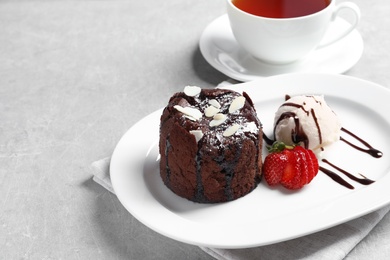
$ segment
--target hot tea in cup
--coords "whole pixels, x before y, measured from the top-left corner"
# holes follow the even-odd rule
[[[235,38],[240,46],[250,54],[256,58],[265,62],[275,64],[286,64],[296,61],[305,57],[313,50],[327,46],[340,40],[350,33],[357,25],[360,18],[360,9],[353,2],[344,2],[336,4],[336,0],[275,0],[271,1],[267,0],[227,0],[227,11],[232,31]],[[342,34],[336,35],[327,42],[322,41],[327,30],[332,21],[334,21],[342,9],[346,9],[350,11],[354,14],[354,20],[350,27],[345,30]]]
[[[325,8],[330,4],[331,0],[265,0],[232,0],[232,3],[238,8],[248,13],[258,16],[273,18],[290,18],[304,16],[312,14],[320,11]]]

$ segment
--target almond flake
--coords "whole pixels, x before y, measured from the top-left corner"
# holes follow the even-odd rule
[[[192,117],[188,119],[194,118],[192,119],[199,120],[201,117],[202,119],[202,114],[198,109],[190,107],[182,107],[178,105],[175,105],[174,108],[180,112],[181,112],[187,116]]]
[[[228,128],[224,131],[223,136],[228,137],[233,135],[237,132],[240,127],[240,125],[236,124],[234,124]]]
[[[208,103],[213,106],[219,109],[220,107],[221,109],[221,106],[219,102],[215,99],[210,99]]]
[[[234,99],[230,105],[229,109],[229,113],[233,113],[238,110],[242,108],[244,106],[245,102],[245,97],[243,96],[239,96]]]
[[[217,108],[211,105],[212,106],[208,106],[205,110],[204,112],[205,112],[206,117],[212,117],[218,113],[221,110]]]
[[[195,122],[196,121],[198,120],[193,117],[186,115],[184,115],[184,117],[190,120]]]
[[[189,131],[191,134],[195,136],[196,142],[200,142],[199,141],[203,136],[203,132],[200,130],[193,130]]]
[[[217,114],[215,114],[213,118],[213,119],[217,120],[221,120],[226,118],[226,115],[219,113]]]
[[[211,127],[212,127],[220,125],[225,122],[226,118],[227,118],[226,115],[222,114],[219,113],[214,116],[212,122],[211,120],[209,124],[210,126]]]
[[[201,88],[196,86],[186,86],[184,89],[184,93],[188,96],[193,97],[197,96],[201,91]]]

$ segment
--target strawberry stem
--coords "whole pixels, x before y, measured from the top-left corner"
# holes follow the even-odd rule
[[[285,149],[292,149],[295,147],[292,145],[286,145],[284,142],[276,141],[272,144],[273,145],[268,147],[268,150],[270,153],[275,152],[280,152],[284,150]]]

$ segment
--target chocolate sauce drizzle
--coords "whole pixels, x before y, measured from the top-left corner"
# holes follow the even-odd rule
[[[361,184],[365,185],[369,185],[375,182],[376,181],[371,180],[360,174],[363,178],[359,178],[343,169],[337,166],[330,162],[326,159],[322,159],[323,162],[331,166],[342,173],[350,179],[360,183]],[[328,174],[331,171],[328,169],[326,169],[322,167],[319,168],[323,168],[320,170],[326,170]]]
[[[169,139],[169,135],[166,140],[165,149],[165,155],[166,175],[165,183],[168,185],[169,185],[170,179],[170,173],[171,173],[170,169],[168,165],[168,153],[171,148],[171,144]]]
[[[358,136],[350,131],[344,128],[341,128],[341,130],[357,140],[361,143],[366,147],[369,149],[365,149],[354,144],[353,144],[342,137],[340,137],[340,141],[341,140],[357,150],[368,154],[375,158],[380,158],[384,154],[380,151],[374,148],[368,143]],[[353,175],[341,168],[331,163],[327,160],[326,159],[322,159],[323,162],[326,163],[339,171],[344,174],[349,178],[352,180],[357,182],[363,185],[368,185],[373,183],[376,181],[371,180],[360,174],[363,178],[359,178]],[[351,184],[346,185],[346,181],[345,181],[340,178],[334,178],[334,176],[338,174],[336,174],[330,170],[320,166],[320,170],[337,182],[342,185],[352,189],[354,188]]]
[[[300,126],[300,122],[299,119],[295,113],[291,112],[286,112],[282,114],[281,114],[276,123],[274,129],[274,134],[276,130],[276,128],[281,121],[290,118],[294,118],[295,128],[291,133],[292,140],[294,143],[298,143],[303,142],[305,147],[307,148],[308,146],[308,138],[306,134],[302,130]]]
[[[354,189],[354,187],[350,184],[347,182],[337,174],[334,172],[321,166],[320,165],[319,170],[320,170],[328,176],[333,180],[341,185],[342,185],[350,189]]]
[[[196,184],[197,188],[196,190],[195,199],[202,202],[206,201],[204,194],[203,182],[202,181],[201,174],[201,170],[202,154],[200,151],[200,149],[199,148],[195,159],[196,163]]]
[[[322,133],[321,128],[318,122],[318,119],[315,113],[314,109],[311,109],[311,113],[312,115],[317,128],[319,139],[319,143],[322,144]]]
[[[280,115],[275,124],[273,132],[275,136],[275,134],[276,128],[282,120],[288,119],[289,118],[294,118],[295,128],[291,133],[291,138],[294,143],[303,143],[306,150],[309,146],[309,139],[308,137],[302,128],[301,128],[299,119],[297,115],[293,112],[285,112]],[[312,116],[317,128],[320,144],[322,143],[322,134],[318,119],[313,108],[309,111],[305,109],[304,105],[307,103],[299,104],[291,102],[286,102],[285,103],[281,105],[281,107],[286,106],[294,107],[300,109],[305,112],[307,116]],[[317,103],[321,104],[321,102],[317,100],[316,100],[314,96],[309,96]],[[285,98],[287,100],[291,98],[287,94]]]
[[[270,146],[275,142],[275,140],[270,138],[269,138],[264,132],[263,135],[263,139],[269,147]]]
[[[234,162],[232,163],[233,162],[226,163],[224,156],[220,156],[214,159],[220,166],[222,168],[221,172],[225,174],[225,178],[226,184],[224,191],[226,197],[228,201],[233,200],[234,196],[234,195],[231,188],[231,183],[234,176],[234,168],[231,166],[236,165],[236,164],[241,154],[241,148],[239,145],[235,145],[235,148],[231,148],[239,152],[235,153]]]
[[[383,153],[380,151],[374,148],[369,144],[365,141],[348,130],[344,128],[341,128],[341,130],[354,138],[364,145],[367,149],[362,148],[354,144],[353,144],[342,137],[340,137],[340,141],[341,140],[349,145],[354,148],[362,152],[364,152],[372,156],[372,157],[379,158],[383,156]]]

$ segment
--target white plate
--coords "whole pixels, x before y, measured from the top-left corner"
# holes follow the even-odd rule
[[[271,189],[263,182],[247,196],[231,202],[218,204],[197,204],[177,196],[165,187],[159,175],[158,158],[159,120],[162,109],[154,112],[131,127],[119,142],[112,156],[110,168],[112,183],[116,194],[123,205],[133,216],[150,228],[168,237],[191,244],[221,248],[246,248],[274,243],[302,236],[331,227],[366,214],[390,203],[389,189],[390,185],[390,118],[388,114],[390,110],[390,91],[373,83],[342,75],[320,74],[287,74],[232,86],[234,90],[247,92],[252,98],[264,127],[265,134],[271,135],[273,116],[278,107],[284,100],[285,94],[324,94],[327,101],[341,119],[344,127],[354,132],[384,153],[383,158],[377,159],[357,151],[340,141],[324,152],[324,157],[354,173],[359,172],[377,182],[367,186],[348,181],[355,186],[354,190],[347,189],[320,172],[311,184],[296,192],[288,192],[280,188]]]
[[[314,51],[301,61],[296,62],[285,65],[272,65],[259,61],[251,56],[238,45],[232,33],[227,15],[223,15],[215,20],[207,26],[201,36],[199,45],[202,54],[208,63],[221,72],[234,79],[241,81],[252,81],[264,77],[288,73],[299,72],[315,72],[340,74],[345,72],[355,65],[361,57],[364,48],[362,37],[356,29],[343,39],[329,46]],[[324,38],[324,42],[330,37],[332,38],[349,26],[349,23],[341,18],[337,18],[330,26]]]

